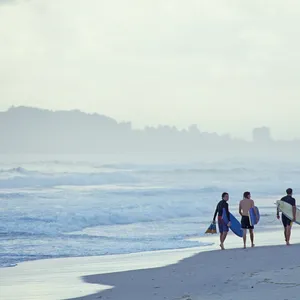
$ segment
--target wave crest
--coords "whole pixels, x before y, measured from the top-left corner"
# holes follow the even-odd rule
[[[41,187],[46,188],[58,186],[83,186],[115,184],[122,184],[135,183],[138,181],[135,176],[126,172],[116,172],[108,173],[110,172],[84,173],[70,173],[66,172],[48,173],[43,173],[41,172],[28,170],[20,167],[4,170],[0,170],[0,188],[10,189],[13,188],[29,188]]]

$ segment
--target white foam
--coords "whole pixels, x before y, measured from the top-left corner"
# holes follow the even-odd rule
[[[274,199],[269,195],[278,195],[284,191],[286,187],[291,186],[296,190],[300,183],[300,175],[296,165],[292,173],[289,165],[246,166],[232,163],[216,164],[163,165],[155,166],[124,164],[75,163],[55,161],[50,163],[32,162],[18,166],[0,165],[0,189],[1,210],[0,219],[0,235],[2,250],[0,259],[6,265],[29,259],[34,259],[47,257],[96,255],[145,251],[149,250],[183,248],[198,246],[197,241],[185,240],[186,237],[202,234],[211,220],[215,207],[223,191],[230,191],[230,207],[233,213],[237,215],[237,206],[243,191],[250,189],[255,200],[262,198],[257,202],[263,217],[260,223],[260,228],[268,228],[276,225]]]

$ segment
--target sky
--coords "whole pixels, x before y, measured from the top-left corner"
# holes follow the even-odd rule
[[[256,0],[251,1],[154,0],[0,0],[0,110],[4,110],[13,105],[22,105],[59,110],[79,109],[86,112],[96,112],[110,116],[119,121],[132,121],[134,128],[149,125],[168,124],[183,128],[196,123],[201,130],[222,133],[230,133],[234,136],[248,138],[254,126],[270,126],[274,137],[287,139],[300,137],[300,91],[299,86],[300,54],[300,1]]]

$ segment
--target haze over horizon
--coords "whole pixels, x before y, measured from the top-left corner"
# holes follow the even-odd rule
[[[85,112],[81,110],[76,109],[64,110],[59,110],[27,106],[16,106],[12,105],[8,109],[2,110],[0,108],[0,113],[8,113],[12,111],[19,111],[19,117],[26,117],[23,113],[26,111],[30,113],[35,112],[33,111],[39,112],[68,113],[77,112],[84,115],[89,116],[95,115],[109,119],[121,125],[124,124],[134,130],[147,130],[147,128],[153,128],[157,129],[165,127],[171,128],[179,131],[194,130],[196,125],[198,132],[211,134],[215,134],[228,137],[235,139],[236,137],[229,132],[223,134],[219,132],[210,131],[206,131],[197,124],[190,124],[186,128],[182,128],[178,127],[173,124],[158,124],[154,126],[148,125],[138,128],[135,127],[131,120],[118,120],[107,115],[96,112]],[[251,133],[251,137],[249,139],[241,137],[238,139],[248,141],[253,141],[253,131],[257,129],[263,129],[269,130],[270,138],[274,141],[299,141],[300,138],[288,139],[287,138],[279,139],[274,138],[272,134],[272,128],[265,126],[258,126],[252,128]],[[26,114],[28,119],[27,112]]]
[[[180,129],[196,123],[202,131],[215,132],[250,139],[253,127],[270,126],[274,139],[291,139],[300,137],[299,115],[300,107],[300,92],[298,87],[300,42],[297,38],[300,25],[300,3],[293,1],[266,1],[263,6],[259,0],[244,3],[236,0],[227,3],[220,1],[200,1],[192,0],[187,3],[178,0],[154,1],[121,0],[105,1],[90,0],[88,5],[82,0],[41,1],[1,0],[0,5],[0,36],[2,43],[0,50],[0,110],[5,110],[12,106],[28,106],[56,110],[79,110],[90,113],[96,112],[113,118],[119,121],[130,121],[135,128],[163,124],[173,125]]]

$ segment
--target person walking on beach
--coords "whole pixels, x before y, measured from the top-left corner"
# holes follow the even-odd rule
[[[296,219],[296,202],[295,198],[291,197],[293,196],[293,190],[290,188],[289,187],[286,191],[286,195],[287,194],[285,197],[281,198],[281,201],[283,201],[292,205],[293,209],[293,219],[291,220],[288,218],[283,214],[282,213],[282,217],[281,217],[284,228],[284,233],[286,244],[286,245],[290,245],[290,240],[292,225],[292,221],[293,223]],[[280,219],[279,210],[278,206],[277,209],[277,218]]]
[[[243,196],[243,200],[240,201],[239,206],[239,213],[241,216],[241,226],[243,230],[243,235],[244,249],[246,249],[247,229],[250,233],[251,247],[254,247],[254,226],[251,226],[250,222],[249,213],[250,208],[254,207],[254,202],[251,198],[251,193],[247,191],[248,192],[245,192]]]
[[[222,195],[222,199],[217,205],[214,215],[213,219],[213,223],[215,223],[216,217],[218,214],[218,224],[220,236],[220,246],[222,250],[225,250],[224,245],[229,229],[230,225],[231,225],[230,221],[230,217],[228,205],[229,195],[226,191]],[[223,212],[223,208],[225,208],[225,209],[229,223],[228,222],[227,226],[222,218]]]

